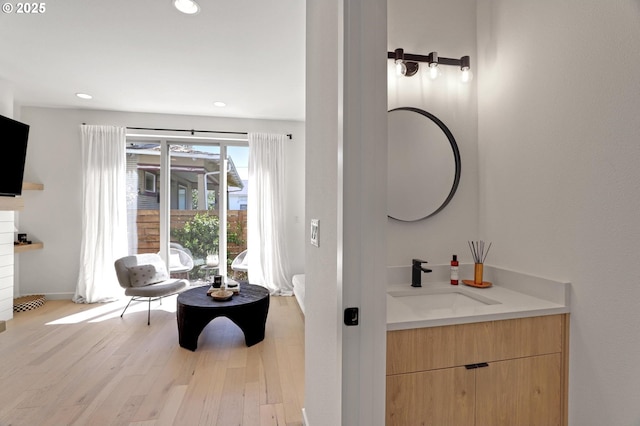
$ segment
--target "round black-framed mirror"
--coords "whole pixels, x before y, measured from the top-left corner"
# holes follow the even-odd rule
[[[458,188],[461,172],[461,162],[459,150],[454,136],[445,124],[433,114],[418,108],[410,107],[401,107],[388,110],[388,174],[387,183],[388,217],[398,221],[409,222],[419,221],[435,215],[448,205]]]

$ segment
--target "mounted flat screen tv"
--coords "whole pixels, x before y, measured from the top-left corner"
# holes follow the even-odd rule
[[[20,122],[0,115],[0,196],[14,196],[21,195],[29,131],[29,125]]]

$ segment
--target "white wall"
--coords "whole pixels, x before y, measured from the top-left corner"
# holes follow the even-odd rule
[[[0,79],[0,114],[10,118],[19,119],[14,114],[14,102],[13,91],[11,86],[6,80]]]
[[[30,136],[25,173],[25,180],[44,183],[45,191],[32,191],[25,198],[25,208],[20,214],[21,232],[27,232],[33,240],[44,241],[44,249],[27,253],[22,256],[20,264],[20,290],[22,294],[45,293],[49,298],[61,297],[70,298],[74,292],[78,274],[81,234],[81,224],[82,182],[79,125],[83,123],[143,127],[152,127],[289,133],[293,134],[286,160],[288,233],[289,258],[292,263],[292,272],[304,270],[303,240],[305,229],[300,218],[304,217],[304,158],[305,144],[304,123],[267,120],[229,119],[211,117],[149,114],[121,112],[22,107],[21,120],[31,125]]]
[[[337,55],[323,54],[339,47],[339,1],[326,2],[307,2],[306,17],[306,128],[307,140],[306,155],[305,208],[307,229],[311,219],[320,219],[320,247],[309,246],[310,231],[306,232],[305,247],[305,272],[306,276],[305,315],[305,414],[308,426],[341,425],[341,372],[338,368],[342,354],[341,340],[342,336],[340,316],[341,308],[341,295],[338,290],[337,248],[338,244],[338,142],[339,128],[337,108],[340,103],[338,88],[339,69]]]
[[[597,0],[538,1],[480,0],[478,4],[478,54],[479,144],[481,233],[492,242],[491,263],[528,273],[572,282],[572,299],[569,396],[570,425],[640,425],[640,363],[640,339],[637,328],[640,321],[640,195],[640,116],[640,3],[634,0],[604,2]]]
[[[386,321],[386,265],[378,260],[384,257],[386,248],[386,74],[386,0],[307,2],[306,124],[307,136],[307,199],[306,204],[307,224],[312,218],[320,220],[320,247],[306,245],[305,388],[305,407],[308,426],[360,425],[375,426],[384,424]],[[350,327],[342,324],[342,312],[345,307],[360,307],[359,325]]]
[[[392,61],[388,60],[388,109],[405,106],[420,108],[435,115],[450,129],[459,147],[461,159],[461,180],[457,191],[450,203],[436,215],[421,221],[409,223],[388,219],[388,229],[387,264],[391,266],[409,265],[412,258],[423,258],[434,264],[448,264],[453,254],[458,254],[460,261],[472,261],[466,241],[477,239],[478,229],[477,112],[476,79],[469,84],[462,84],[459,79],[460,71],[458,67],[442,66],[442,75],[432,82],[422,71],[411,77],[396,77]],[[417,0],[388,0],[388,52],[402,47],[405,52],[426,55],[435,50],[442,57],[457,58],[470,55],[472,70],[477,66],[476,43],[476,17],[475,0],[454,0],[443,2],[428,2]],[[422,64],[420,71],[426,70],[426,64]]]

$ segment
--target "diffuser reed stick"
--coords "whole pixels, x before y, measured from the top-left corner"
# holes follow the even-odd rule
[[[492,243],[490,242],[485,251],[485,242],[481,240],[479,241],[468,241],[471,253],[475,263],[484,263],[491,247]]]

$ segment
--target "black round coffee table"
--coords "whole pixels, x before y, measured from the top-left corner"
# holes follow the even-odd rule
[[[224,316],[228,318],[238,326],[244,332],[246,345],[251,346],[263,340],[270,299],[268,290],[261,286],[243,283],[240,286],[240,292],[227,301],[215,301],[206,293],[210,286],[202,286],[182,292],[177,298],[177,320],[180,346],[195,352],[200,333],[208,323],[217,317]]]

